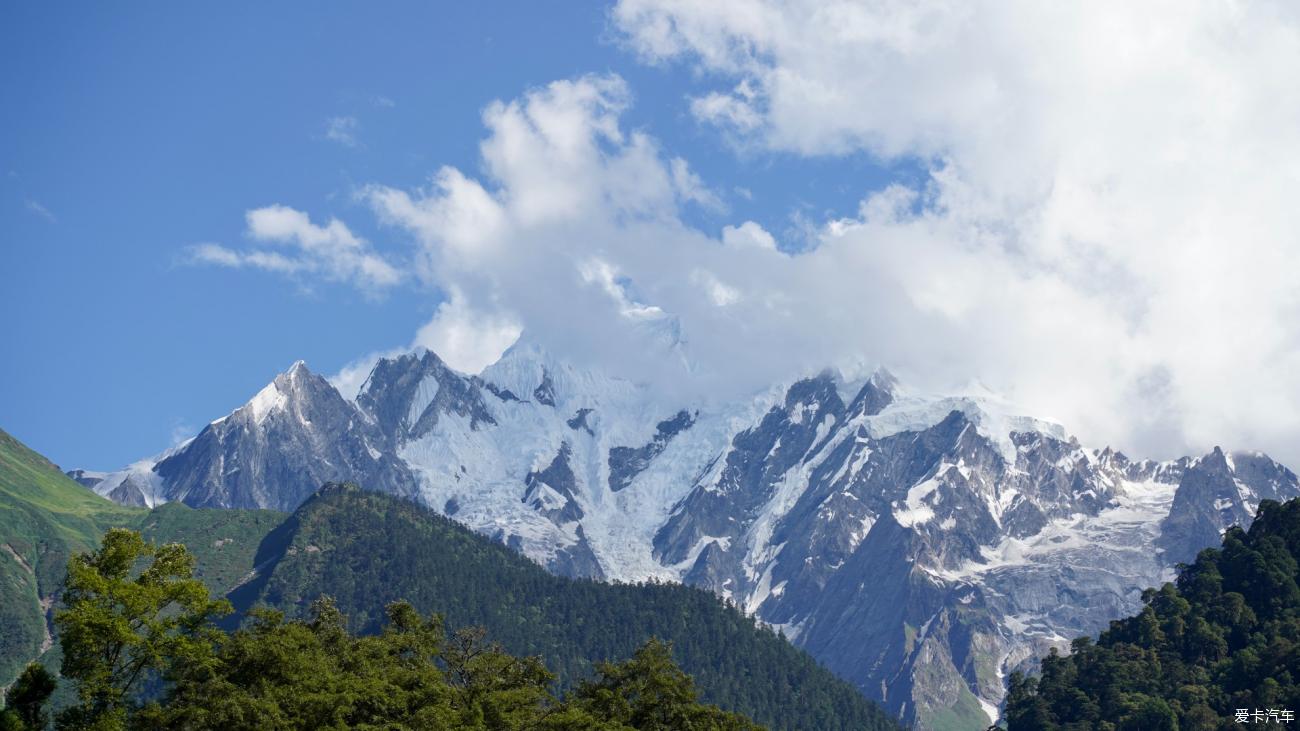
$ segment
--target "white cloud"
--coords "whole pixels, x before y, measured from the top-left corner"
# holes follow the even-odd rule
[[[174,448],[179,446],[193,437],[198,432],[190,423],[178,417],[172,419],[172,424],[169,438],[170,446]]]
[[[1294,283],[1300,259],[1300,61],[1300,5],[1267,2],[1081,3],[994,2],[944,3],[622,0],[612,14],[633,50],[651,62],[691,64],[716,84],[690,103],[693,114],[739,143],[818,157],[862,150],[885,159],[912,158],[931,168],[930,180],[918,189],[894,188],[865,202],[859,216],[821,226],[818,250],[791,260],[788,276],[776,286],[811,328],[818,327],[807,305],[834,291],[831,313],[845,312],[843,341],[936,382],[965,372],[995,384],[1042,413],[1057,416],[1087,437],[1160,453],[1215,444],[1261,447],[1300,463],[1300,290]],[[814,292],[797,292],[795,271],[819,269]]]
[[[720,212],[724,211],[726,207],[718,194],[706,186],[695,172],[691,170],[687,161],[679,157],[671,160],[669,166],[672,182],[680,200],[693,203],[711,211]]]
[[[352,116],[335,116],[326,120],[325,138],[348,147],[360,147],[358,136],[360,129],[360,124],[358,119]]]
[[[683,161],[674,165],[647,134],[623,130],[618,120],[631,100],[624,81],[616,76],[589,76],[551,83],[514,101],[492,103],[482,115],[489,132],[481,145],[485,178],[478,181],[453,168],[440,169],[427,189],[408,191],[371,184],[360,192],[383,222],[409,231],[420,247],[420,275],[434,288],[459,291],[459,307],[523,324],[559,349],[582,358],[606,347],[631,354],[644,325],[673,327],[659,307],[644,300],[635,283],[616,272],[624,263],[611,256],[640,245],[639,259],[658,260],[656,238],[666,229],[673,238],[683,235],[675,213],[682,202],[713,204],[716,198]],[[509,343],[503,337],[486,339],[504,349]]]
[[[506,214],[503,205],[480,184],[453,168],[445,167],[435,175],[430,190],[418,191],[413,196],[405,191],[383,186],[374,185],[364,188],[361,193],[383,222],[404,226],[417,234],[431,255],[473,260],[489,253],[507,227]]]
[[[49,209],[38,201],[29,198],[24,201],[25,207],[34,214],[52,223],[57,223],[57,218]]]
[[[743,133],[749,133],[759,128],[763,121],[760,113],[755,108],[753,87],[746,79],[729,92],[710,92],[691,100],[690,108],[693,115],[702,121]]]
[[[722,233],[722,240],[725,245],[736,248],[743,248],[748,247],[775,251],[777,247],[775,238],[758,223],[751,221],[746,221],[738,226],[724,226]]]
[[[644,58],[695,64],[718,85],[690,105],[701,120],[723,125],[735,143],[814,156],[858,152],[920,160],[930,177],[915,187],[896,185],[868,196],[852,217],[807,222],[811,247],[788,255],[758,223],[741,220],[712,236],[683,224],[680,210],[711,189],[645,132],[624,126],[631,92],[617,76],[590,76],[555,82],[485,109],[481,175],[443,167],[423,190],[369,185],[359,193],[383,223],[407,232],[415,244],[418,278],[450,297],[415,338],[463,370],[475,372],[513,341],[521,327],[559,353],[605,364],[627,375],[718,397],[741,394],[802,370],[857,360],[886,363],[919,387],[944,388],[981,378],[1040,415],[1058,418],[1091,443],[1109,443],[1154,456],[1212,445],[1264,448],[1300,464],[1300,290],[1292,284],[1300,255],[1300,149],[1297,21],[1286,6],[1177,5],[1147,19],[1128,4],[780,5],[760,2],[621,3],[614,15]],[[196,250],[196,255],[229,266],[335,271],[322,252],[368,251],[340,222],[320,226],[285,208],[249,224],[250,232],[289,250]],[[690,356],[691,376],[682,373],[682,348]]]
[[[503,352],[519,338],[522,328],[514,319],[500,314],[477,311],[470,306],[458,290],[453,289],[450,298],[441,305],[432,320],[420,328],[415,337],[414,345],[424,347],[435,352],[451,367],[462,372],[475,374],[498,359]]]
[[[724,307],[734,304],[742,298],[742,293],[737,289],[723,282],[710,272],[701,269],[697,269],[691,273],[691,281],[702,288],[708,295],[710,300],[717,306]]]
[[[276,252],[259,251],[243,252],[234,250],[216,243],[200,243],[189,248],[189,258],[192,263],[217,265],[231,268],[250,267],[285,274],[291,274],[306,271],[311,267],[307,261],[290,258]]]
[[[285,247],[285,251],[264,249],[237,250],[214,243],[204,243],[189,247],[188,258],[191,263],[237,268],[246,267],[288,275],[315,276],[327,281],[349,283],[372,295],[403,280],[402,271],[374,251],[366,241],[356,236],[342,221],[332,218],[323,227],[313,224],[307,214],[282,205],[273,205],[248,211],[246,217],[248,237],[255,241]]]

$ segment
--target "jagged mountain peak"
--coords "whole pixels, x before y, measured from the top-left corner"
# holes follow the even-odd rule
[[[1230,458],[1222,449],[1222,447],[1215,445],[1210,452],[1194,460],[1192,467],[1201,469],[1225,472],[1231,471]]]
[[[248,401],[227,415],[212,422],[209,426],[218,425],[232,418],[240,418],[255,424],[261,424],[274,413],[292,412],[300,416],[311,408],[310,402],[321,399],[331,399],[338,396],[337,391],[328,380],[312,372],[303,360],[297,360],[285,371],[277,375]]]
[[[604,415],[606,424],[619,420],[608,418],[620,413],[645,413],[662,419],[688,405],[677,402],[672,395],[661,393],[652,386],[610,373],[600,364],[577,363],[556,356],[544,346],[531,339],[522,338],[505,352],[499,360],[482,371],[478,377],[493,393],[508,392],[522,401],[528,401],[552,408],[569,419],[581,410],[594,411],[596,419]],[[646,419],[652,429],[654,421]]]
[[[387,440],[395,444],[429,432],[445,414],[454,414],[468,418],[473,429],[495,422],[484,402],[478,379],[461,373],[451,368],[433,351],[422,348],[405,354],[381,358],[376,362],[354,401],[356,406],[369,421],[377,426]]]
[[[892,371],[883,366],[878,366],[872,373],[868,381],[875,389],[884,393],[888,393],[892,396],[897,394],[901,388],[899,379]]]

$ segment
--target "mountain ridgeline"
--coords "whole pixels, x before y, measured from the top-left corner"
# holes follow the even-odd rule
[[[448,627],[480,626],[514,656],[539,656],[564,690],[594,676],[598,663],[629,657],[651,637],[669,641],[680,667],[693,678],[703,701],[745,715],[772,729],[897,729],[894,719],[786,641],[707,592],[675,584],[614,584],[555,576],[515,552],[415,503],[335,483],[320,490],[265,539],[257,555],[258,575],[229,596],[241,613],[262,605],[302,617],[321,596],[331,596],[354,632],[375,633],[386,623],[385,605],[403,599],[422,612],[439,612]]]
[[[557,575],[624,582],[675,581],[707,589],[782,632],[834,672],[922,731],[975,731],[996,718],[1009,672],[1030,670],[1045,652],[1140,608],[1143,588],[1159,584],[1232,525],[1248,525],[1260,501],[1300,497],[1300,482],[1292,471],[1258,452],[1222,450],[1160,462],[1132,459],[1114,449],[1083,446],[1058,424],[1021,415],[987,392],[937,396],[910,391],[887,373],[816,373],[745,398],[683,397],[559,359],[533,343],[520,342],[478,376],[457,373],[428,350],[380,359],[353,399],[298,362],[246,404],[205,427],[191,442],[115,473],[80,476],[93,490],[116,500],[151,505],[178,500],[196,507],[295,509],[325,481],[356,482],[375,492],[410,498],[526,555]]]
[[[1263,502],[1249,531],[1235,526],[1224,534],[1221,548],[1202,550],[1193,563],[1183,568],[1175,582],[1144,592],[1141,613],[1113,623],[1095,642],[1086,637],[1076,640],[1068,657],[1054,652],[1043,659],[1041,678],[1012,675],[1006,711],[1010,731],[1063,731],[1073,729],[1168,731],[1225,731],[1255,724],[1290,725],[1300,710],[1300,499],[1285,503]]]

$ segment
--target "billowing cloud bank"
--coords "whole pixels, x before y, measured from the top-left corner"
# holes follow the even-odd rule
[[[741,143],[822,156],[863,149],[883,157],[914,156],[930,162],[933,177],[922,191],[897,190],[865,204],[861,219],[828,225],[820,257],[843,262],[842,276],[898,286],[897,313],[918,323],[898,340],[877,342],[868,352],[927,372],[967,370],[1013,392],[1018,400],[1066,420],[1088,434],[1158,451],[1228,439],[1300,458],[1300,285],[1300,123],[1300,10],[1292,3],[891,3],[623,0],[612,14],[631,46],[648,61],[689,63],[716,79],[716,89],[691,101],[693,113]],[[928,319],[942,344],[928,354],[911,340]]]
[[[715,88],[683,102],[700,122],[737,147],[818,156],[860,153],[918,161],[930,173],[921,186],[896,185],[866,197],[854,217],[819,222],[813,247],[792,256],[758,223],[738,220],[718,231],[697,231],[681,219],[691,205],[719,211],[719,195],[645,131],[628,129],[622,118],[633,96],[618,76],[596,75],[555,82],[486,109],[481,175],[444,167],[422,191],[371,185],[360,194],[380,219],[417,242],[415,271],[450,298],[417,338],[468,371],[480,368],[523,329],[555,350],[683,389],[735,395],[825,364],[885,363],[914,385],[942,389],[977,378],[1039,415],[1056,417],[1085,439],[1155,456],[1212,445],[1257,447],[1300,463],[1300,86],[1300,20],[1293,4],[1181,2],[1159,7],[1126,3],[835,3],[624,0],[610,14],[623,43],[647,63],[692,65]]]

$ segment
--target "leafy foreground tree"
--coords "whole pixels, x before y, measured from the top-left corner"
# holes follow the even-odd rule
[[[739,716],[697,703],[692,680],[673,661],[669,645],[652,639],[635,653],[633,658],[622,664],[604,664],[599,667],[600,679],[581,684],[571,695],[569,704],[593,716],[613,723],[608,728],[630,728],[668,731],[682,729],[750,729],[758,727]]]
[[[69,562],[64,597],[67,608],[56,614],[55,621],[61,631],[62,675],[76,682],[78,703],[58,714],[59,728],[113,729],[123,727],[141,686],[174,664],[210,662],[218,632],[210,620],[232,611],[227,601],[211,599],[203,583],[193,577],[194,559],[182,544],[171,544],[155,548],[134,531],[120,528],[108,531],[96,552],[76,555]],[[138,563],[152,556],[150,565],[138,572]]]
[[[5,695],[5,709],[0,712],[0,731],[19,731],[45,729],[48,723],[49,717],[44,707],[56,687],[56,681],[40,663],[30,663]]]
[[[178,544],[154,548],[133,531],[115,530],[106,535],[100,549],[70,561],[65,610],[55,617],[62,631],[63,675],[77,684],[78,704],[57,714],[57,729],[182,729],[196,731],[258,729],[456,729],[566,731],[749,731],[760,727],[741,716],[698,702],[692,679],[673,663],[669,646],[653,638],[624,663],[600,665],[598,674],[561,698],[551,694],[554,677],[539,659],[514,657],[486,639],[481,629],[461,629],[448,638],[439,615],[422,616],[406,601],[388,605],[386,626],[376,635],[353,636],[332,598],[318,599],[304,620],[287,621],[281,612],[256,609],[242,628],[226,633],[211,621],[230,610],[225,601],[214,601],[192,575],[194,559]],[[54,682],[36,665],[23,693],[16,700],[12,689],[1,729],[36,729],[45,727],[44,706]]]
[[[1136,616],[1114,622],[1094,643],[1087,637],[1074,640],[1070,656],[1061,656],[1053,650],[1043,661],[1039,679],[1012,674],[1005,713],[1010,731],[1098,730],[1103,731],[1213,731],[1240,728],[1237,711],[1246,710],[1252,723],[1256,712],[1269,713],[1300,712],[1300,502],[1300,498],[1283,504],[1264,500],[1248,533],[1236,526],[1225,533],[1221,549],[1203,550],[1192,565],[1183,567],[1176,583],[1144,592],[1145,608]]]

